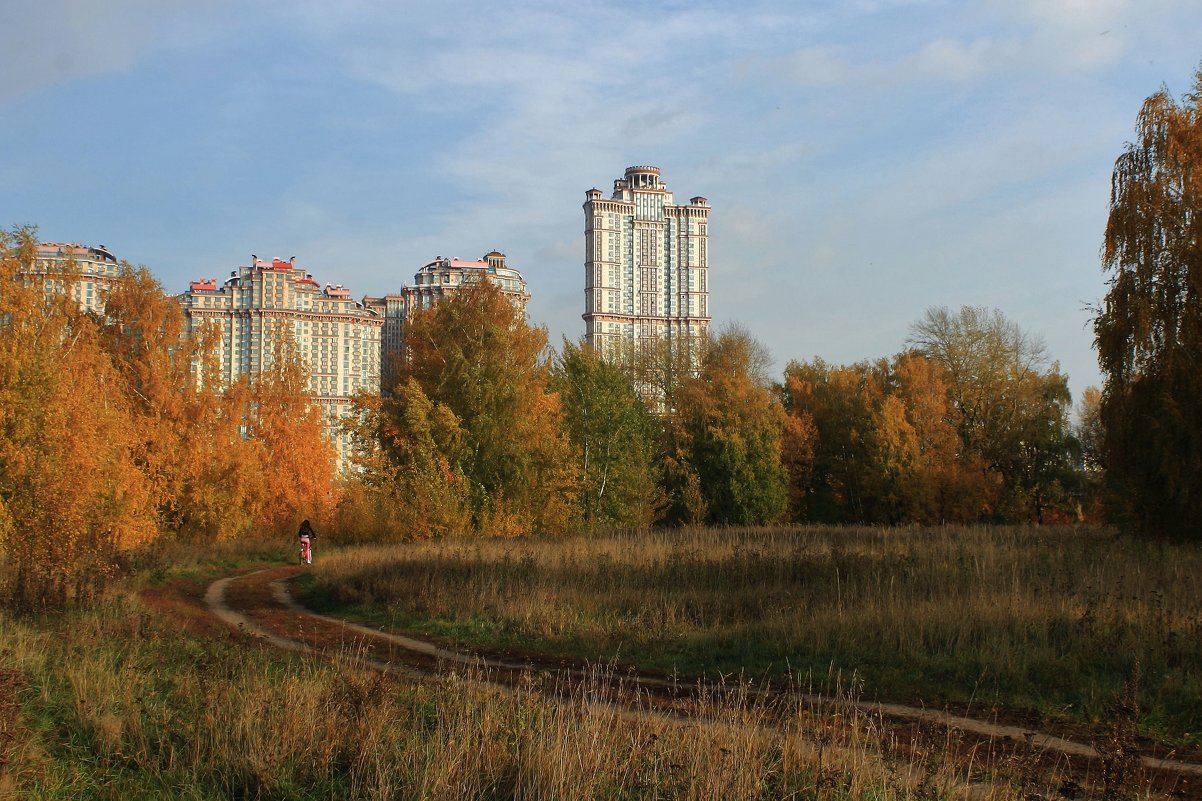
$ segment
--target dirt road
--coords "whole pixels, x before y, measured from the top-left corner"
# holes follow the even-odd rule
[[[563,690],[584,679],[596,681],[599,674],[596,668],[534,657],[522,660],[459,650],[409,636],[379,630],[310,611],[297,602],[289,592],[288,581],[302,570],[297,567],[281,567],[214,581],[203,597],[207,608],[222,621],[273,646],[289,650],[337,655],[366,667],[414,678],[457,669],[472,669],[492,683],[508,687],[530,672],[555,676],[552,685]],[[974,738],[976,742],[1014,746],[1024,744],[1030,751],[1089,762],[1102,760],[1102,755],[1091,745],[1051,733],[992,720],[975,719],[942,711],[896,704],[861,702],[853,705],[870,715]],[[688,699],[705,690],[703,683],[686,684],[652,675],[624,673],[608,679],[621,684],[613,697],[621,700],[623,693],[640,695],[644,711],[650,698],[666,714],[680,715]],[[1192,786],[1202,775],[1202,764],[1178,759],[1171,754],[1140,756],[1143,769],[1164,775],[1176,775]],[[825,698],[803,695],[800,700],[816,708],[830,702]]]

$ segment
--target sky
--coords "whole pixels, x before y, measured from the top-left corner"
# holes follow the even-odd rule
[[[6,0],[0,38],[0,228],[32,222],[43,240],[107,246],[118,258],[149,266],[170,293],[199,277],[223,276],[257,256],[291,258],[321,282],[346,284],[356,297],[394,292],[436,255],[475,258],[499,248],[530,284],[530,322],[547,327],[552,344],[583,335],[584,193],[593,186],[607,192],[630,164],[656,164],[679,203],[701,194],[710,201],[710,308],[715,327],[738,322],[769,348],[779,373],[792,358],[844,364],[903,351],[911,327],[929,307],[992,306],[1045,342],[1075,394],[1101,380],[1092,346],[1091,315],[1107,289],[1099,257],[1113,170],[1145,97],[1165,87],[1178,98],[1189,91],[1202,58],[1202,4],[1194,0],[899,0],[692,2],[465,2],[142,0]]]

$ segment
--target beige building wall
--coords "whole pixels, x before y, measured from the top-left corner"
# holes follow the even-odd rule
[[[586,342],[609,357],[622,362],[639,346],[660,344],[665,341],[695,353],[707,334],[710,318],[708,303],[708,221],[710,208],[705,197],[692,197],[687,205],[676,205],[656,166],[633,166],[626,169],[623,178],[615,180],[613,193],[608,199],[596,188],[585,193],[585,306]]]
[[[218,357],[222,382],[231,383],[243,375],[257,376],[270,367],[283,337],[288,339],[309,371],[309,388],[326,421],[326,431],[338,449],[340,464],[347,464],[351,443],[338,429],[339,424],[351,411],[351,397],[360,392],[378,393],[380,384],[380,339],[384,318],[354,299],[343,285],[319,284],[312,275],[296,268],[292,260],[262,260],[252,256],[250,267],[240,267],[219,283],[216,277],[194,281],[180,297],[190,335],[204,326],[219,332]]]
[[[102,245],[94,247],[73,243],[42,243],[37,246],[35,259],[30,274],[42,279],[47,290],[64,293],[72,297],[82,309],[88,311],[103,312],[105,294],[120,275],[120,266],[116,258]]]

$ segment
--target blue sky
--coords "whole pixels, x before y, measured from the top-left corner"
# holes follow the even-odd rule
[[[1195,0],[751,2],[295,2],[239,3],[210,0],[8,0],[0,33],[0,226],[34,222],[45,240],[105,244],[119,257],[150,266],[169,291],[181,291],[193,277],[226,275],[251,257],[293,256],[320,281],[347,284],[356,296],[394,291],[435,255],[475,258],[498,247],[530,282],[530,320],[548,327],[553,342],[583,334],[583,199],[590,186],[608,190],[629,164],[656,164],[679,201],[702,194],[712,203],[710,306],[716,324],[738,320],[768,346],[778,364],[819,356],[839,364],[901,351],[910,326],[930,305],[995,307],[1046,342],[1075,391],[1099,382],[1087,308],[1106,292],[1099,259],[1113,161],[1131,135],[1140,103],[1163,85],[1180,97],[1202,59],[1202,5]]]

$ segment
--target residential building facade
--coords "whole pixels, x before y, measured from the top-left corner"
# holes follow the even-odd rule
[[[520,309],[524,311],[529,300],[528,286],[518,270],[507,265],[505,253],[494,250],[475,261],[438,256],[416,272],[413,285],[403,285],[399,293],[377,298],[365,297],[363,301],[365,307],[383,318],[382,341],[382,374],[384,391],[392,391],[395,380],[395,360],[401,358],[405,322],[418,310],[430,308],[441,299],[455,293],[465,286],[482,281],[491,281]]]
[[[337,447],[341,464],[346,464],[351,442],[337,430],[339,422],[351,411],[351,397],[360,392],[378,393],[380,384],[380,338],[384,317],[355,300],[343,285],[320,285],[311,274],[295,267],[294,260],[262,260],[252,255],[250,266],[239,267],[220,283],[214,278],[195,280],[179,298],[184,311],[189,335],[205,327],[219,331],[217,357],[222,382],[231,383],[243,375],[254,377],[271,368],[281,348],[292,347],[307,368],[313,401],[322,409],[328,435]]]
[[[708,200],[700,196],[692,197],[686,205],[676,205],[656,166],[631,166],[615,184],[609,199],[596,187],[585,192],[585,307],[586,341],[606,357],[622,362],[642,346],[667,342],[694,355],[707,335],[710,319],[708,304]]]
[[[85,311],[104,312],[104,296],[120,275],[120,266],[116,258],[102,245],[93,247],[74,243],[42,243],[36,246],[36,256],[32,267],[28,272],[30,276],[40,278],[48,291],[56,291],[69,295]]]

